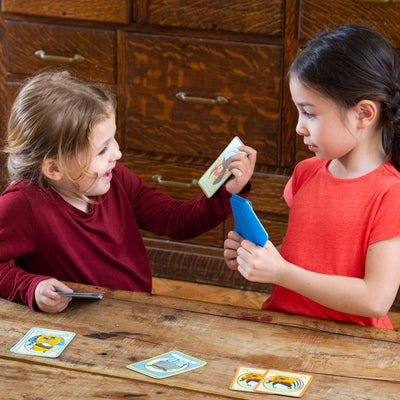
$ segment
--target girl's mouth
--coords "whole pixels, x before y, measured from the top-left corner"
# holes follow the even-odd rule
[[[102,180],[109,181],[113,180],[112,179],[112,170],[107,171],[102,177]]]

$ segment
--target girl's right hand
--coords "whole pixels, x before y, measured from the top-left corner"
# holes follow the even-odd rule
[[[57,292],[61,291],[72,292],[74,291],[63,283],[53,278],[52,278],[41,281],[36,287],[35,292],[35,298],[36,304],[39,309],[44,312],[51,313],[55,313],[63,311],[68,305],[72,298],[68,296],[60,296]]]
[[[224,256],[226,263],[229,268],[233,270],[237,270],[238,266],[237,257],[238,256],[237,251],[240,246],[242,241],[244,240],[238,233],[234,231],[230,231],[227,238],[224,243]]]

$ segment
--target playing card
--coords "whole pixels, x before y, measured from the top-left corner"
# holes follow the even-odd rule
[[[236,370],[234,377],[229,388],[233,390],[254,392],[254,389],[259,383],[263,378],[267,370],[263,369],[253,368],[240,366]]]
[[[199,185],[203,191],[205,195],[209,198],[224,184],[231,174],[231,173],[228,169],[230,164],[231,158],[234,154],[242,153],[244,152],[239,151],[238,147],[243,145],[243,142],[236,136],[229,144],[215,161],[199,180]]]
[[[14,346],[13,346],[10,351],[20,354],[32,355],[46,357],[58,357],[75,335],[75,333],[71,332],[34,327],[30,329],[26,335]]]
[[[268,370],[263,378],[255,388],[255,391],[272,394],[277,394],[295,397],[301,397],[304,393],[314,376],[308,374],[304,374],[287,371],[273,370]]]
[[[164,378],[185,372],[204,366],[207,363],[177,351],[173,351],[142,361],[128,365],[127,368],[154,378],[160,379]]]
[[[62,296],[71,297],[75,298],[90,299],[102,299],[103,297],[104,296],[100,293],[89,293],[71,292],[57,292]]]
[[[268,235],[265,229],[259,220],[253,209],[250,201],[234,194],[233,193],[230,200],[235,223],[235,231],[240,234],[243,238],[263,247],[268,239]]]

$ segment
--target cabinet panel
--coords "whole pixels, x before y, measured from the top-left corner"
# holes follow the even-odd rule
[[[400,47],[400,3],[385,1],[342,0],[332,2],[321,0],[305,0],[301,2],[300,19],[300,30],[299,34],[301,39],[308,39],[318,31],[323,30],[326,26],[339,25],[346,23],[353,23],[366,24],[379,31],[392,40],[397,47]]]
[[[188,1],[184,0],[149,0],[148,13],[148,23],[165,26],[189,28],[211,30],[222,30],[234,32],[260,34],[275,36],[279,37],[283,36],[283,0],[241,0],[237,1],[225,0],[220,1],[210,0],[200,1],[192,0]]]
[[[257,149],[259,165],[278,165],[280,138],[280,120],[282,57],[282,48],[278,46],[232,43],[218,41],[137,34],[130,33],[127,37],[127,45],[126,94],[127,98],[126,115],[126,141],[123,149],[129,153],[140,151],[153,152],[170,156],[177,155],[190,158],[205,157],[206,161],[202,165],[210,165],[236,134],[246,143]],[[188,96],[214,100],[221,96],[227,100],[227,104],[195,104],[179,100],[176,95],[183,92]]]
[[[80,20],[99,21],[106,22],[125,23],[129,22],[129,13],[130,0],[124,0],[113,1],[105,0],[54,0],[50,1],[46,0],[3,0],[1,6],[1,12],[22,13],[26,15],[65,18],[72,18]]]
[[[56,67],[63,65],[76,73],[78,77],[87,80],[94,80],[106,83],[114,83],[116,79],[114,70],[115,60],[115,33],[112,31],[65,27],[52,25],[21,22],[6,21],[8,72],[16,74],[30,75],[47,67]],[[82,61],[78,56],[83,57]],[[37,53],[42,50],[41,54]]]

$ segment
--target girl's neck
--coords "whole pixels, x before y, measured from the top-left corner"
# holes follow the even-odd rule
[[[331,161],[328,167],[328,171],[334,176],[341,179],[354,179],[365,175],[371,172],[386,162],[387,158],[383,150],[381,151],[362,152],[361,154],[350,154],[340,158]]]
[[[373,171],[387,161],[387,156],[383,150],[382,141],[382,131],[370,126],[370,127],[355,134],[356,143],[351,151],[339,158],[332,160],[328,167],[328,171],[334,176],[341,179],[354,179],[365,175]]]
[[[90,204],[83,200],[67,194],[62,191],[56,190],[58,189],[53,186],[53,190],[59,195],[69,204],[73,206],[73,207],[86,213],[88,213],[92,210]]]

